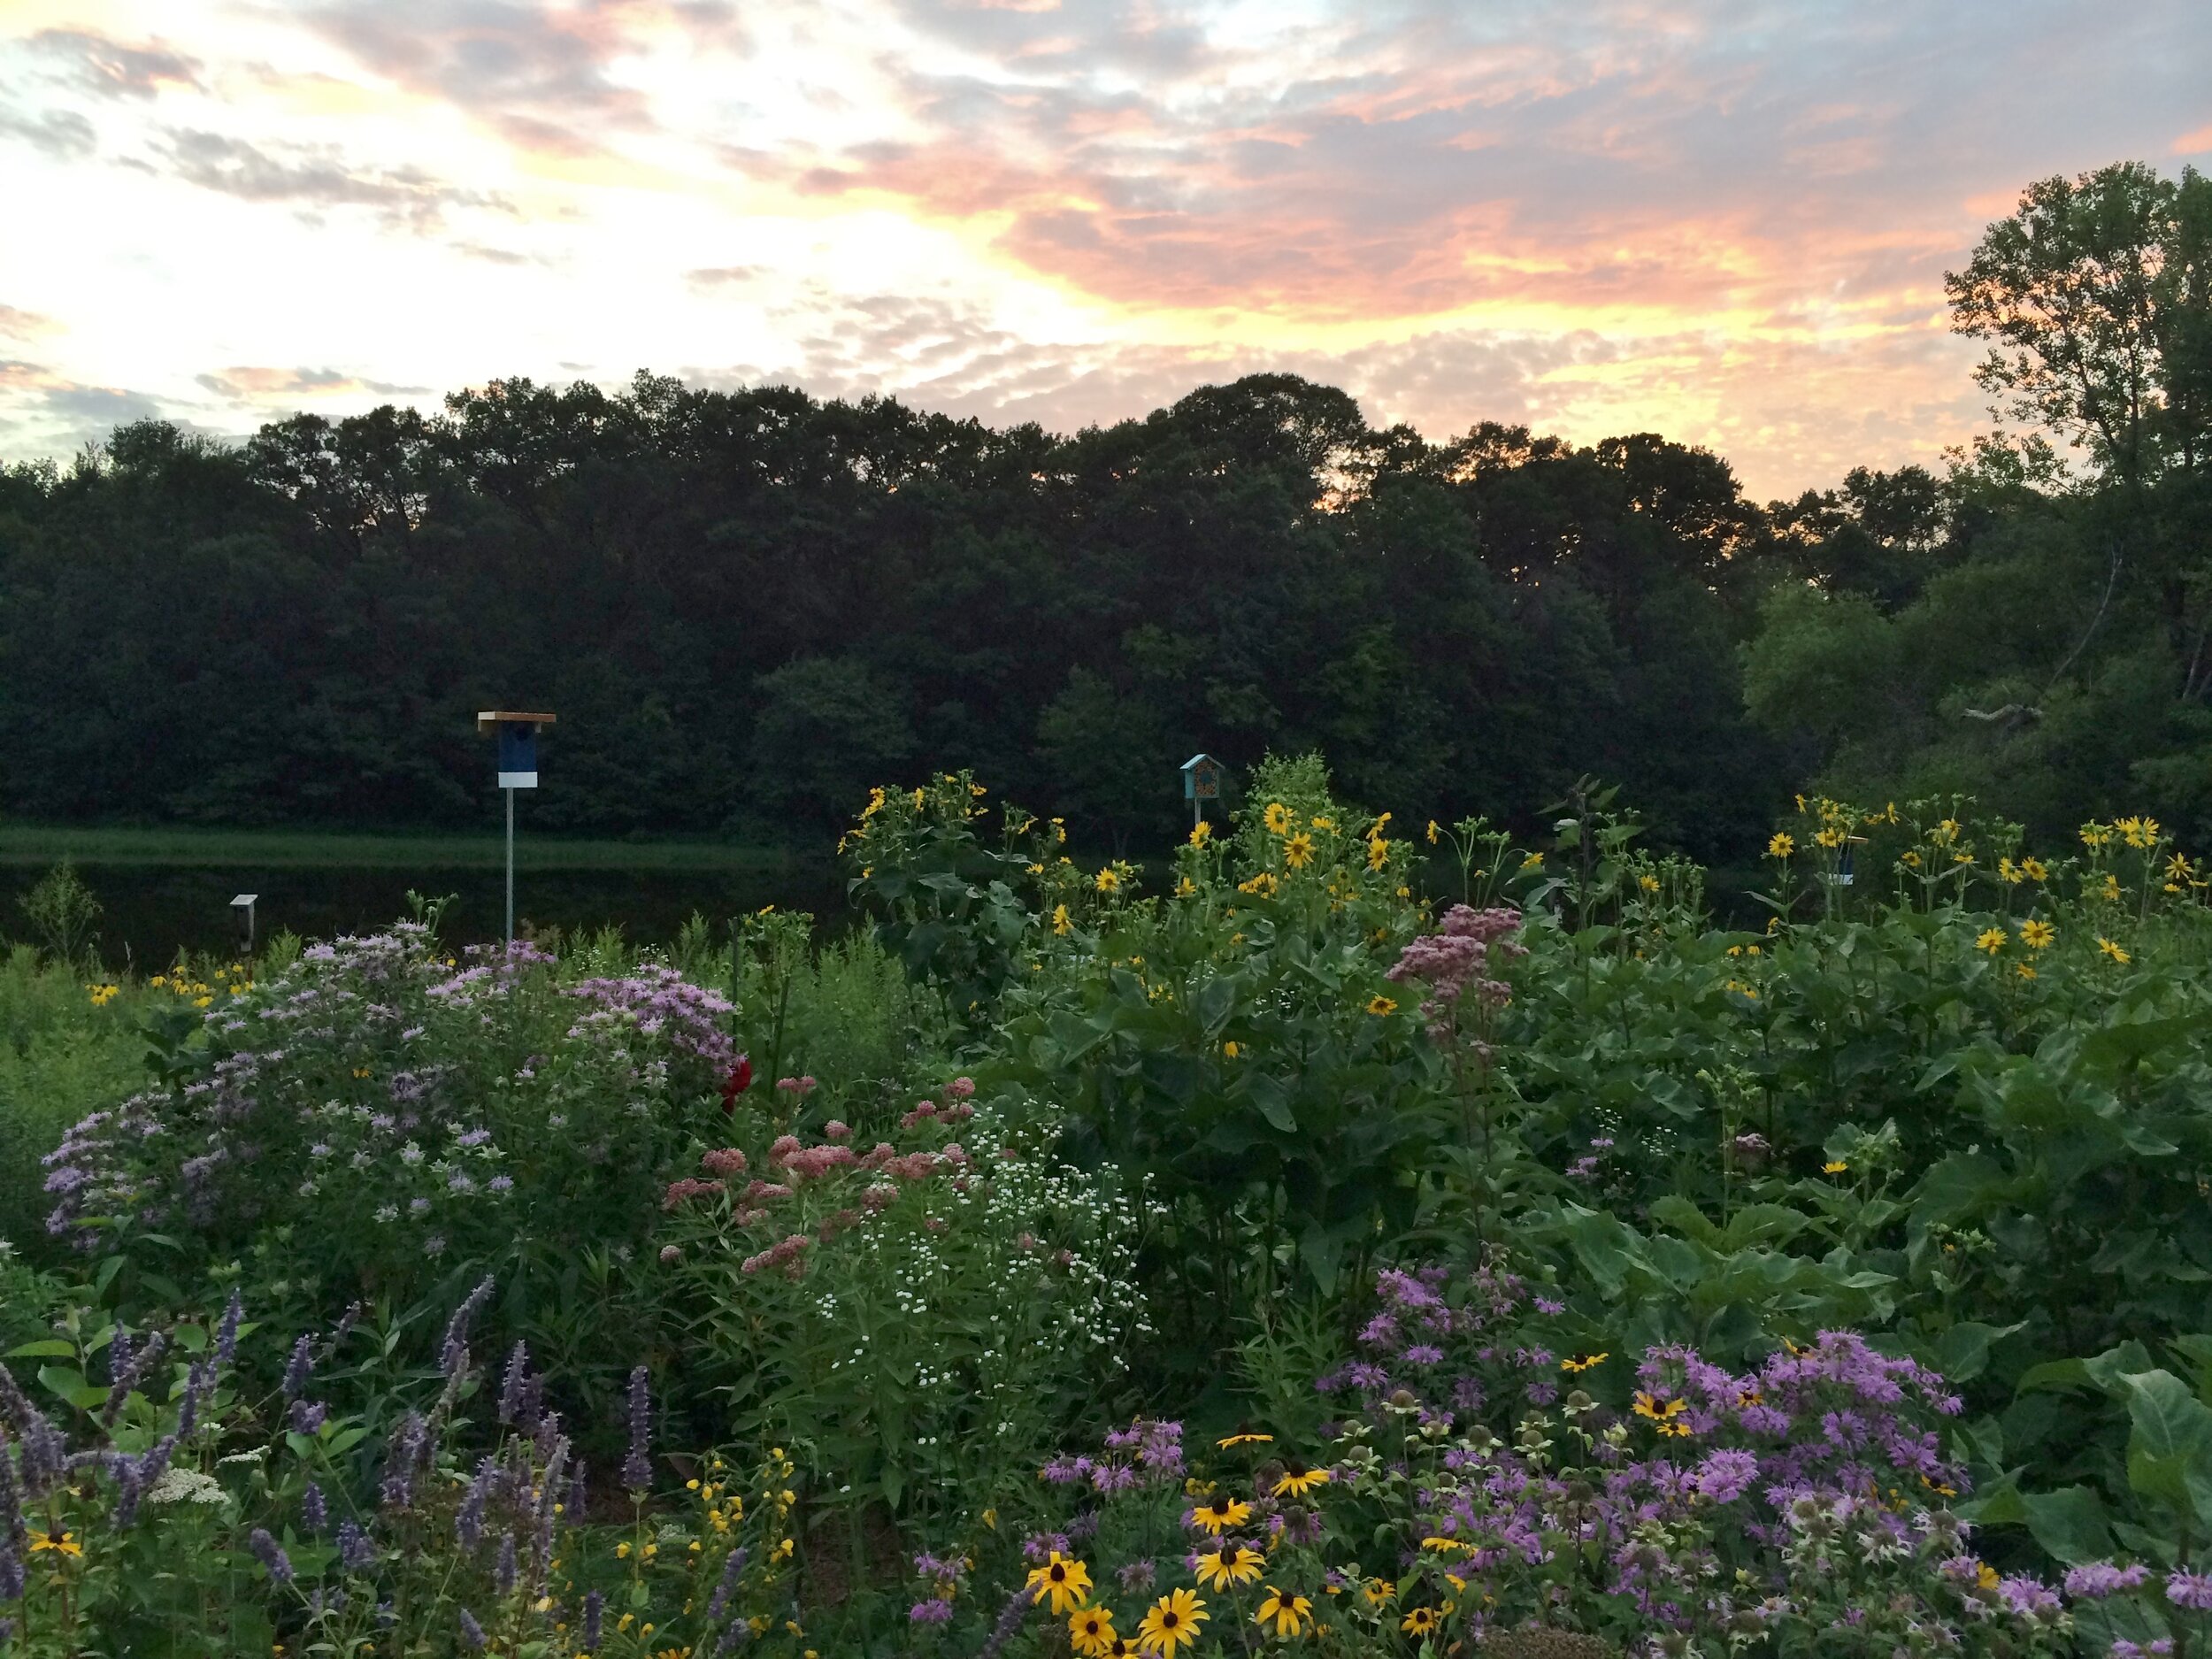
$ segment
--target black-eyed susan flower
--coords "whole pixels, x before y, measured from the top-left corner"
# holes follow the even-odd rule
[[[1223,1542],[1212,1552],[1198,1556],[1194,1571],[1202,1586],[1217,1590],[1256,1581],[1265,1563],[1263,1555],[1239,1543]]]
[[[1029,1572],[1026,1586],[1035,1601],[1049,1601],[1049,1611],[1056,1617],[1087,1602],[1091,1585],[1086,1563],[1053,1550],[1047,1563]]]
[[[81,1545],[75,1540],[73,1531],[32,1532],[28,1553],[53,1552],[65,1558],[81,1558],[84,1553]]]
[[[1638,1391],[1632,1408],[1633,1414],[1651,1421],[1662,1434],[1676,1437],[1686,1437],[1692,1432],[1688,1425],[1676,1421],[1687,1408],[1687,1402],[1679,1398],[1661,1400],[1648,1392]]]
[[[1216,1444],[1219,1449],[1226,1449],[1239,1445],[1271,1443],[1274,1438],[1271,1434],[1240,1427],[1237,1432],[1218,1440]]]
[[[1378,1578],[1366,1580],[1363,1586],[1363,1596],[1370,1607],[1385,1607],[1395,1598],[1397,1586],[1394,1582]]]
[[[1276,1481],[1272,1489],[1275,1496],[1302,1496],[1330,1481],[1330,1472],[1325,1469],[1311,1468],[1298,1460],[1286,1460],[1282,1473]]]
[[[1297,1638],[1311,1622],[1311,1603],[1308,1598],[1294,1594],[1286,1594],[1270,1585],[1253,1621],[1263,1628],[1271,1624],[1278,1639]]]
[[[1401,1629],[1420,1639],[1435,1632],[1440,1621],[1436,1609],[1425,1606],[1410,1609],[1401,1622]]]
[[[1069,1622],[1069,1640],[1075,1652],[1090,1659],[1097,1659],[1114,1651],[1118,1640],[1110,1610],[1102,1606],[1080,1610],[1071,1616]]]
[[[1239,1501],[1227,1493],[1217,1493],[1194,1509],[1192,1523],[1217,1537],[1227,1527],[1241,1525],[1250,1516],[1250,1505]]]
[[[1179,1645],[1196,1643],[1198,1626],[1207,1619],[1203,1601],[1192,1592],[1179,1587],[1161,1597],[1146,1614],[1140,1626],[1140,1650],[1160,1655],[1160,1659],[1173,1659]]]
[[[1571,1374],[1578,1374],[1592,1370],[1609,1358],[1609,1352],[1601,1351],[1565,1360],[1561,1363],[1561,1371]]]

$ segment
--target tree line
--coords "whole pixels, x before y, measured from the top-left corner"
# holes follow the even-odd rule
[[[1344,391],[1276,373],[1202,388],[1147,418],[1063,435],[769,387],[713,392],[642,373],[621,391],[511,380],[451,395],[438,415],[393,406],[337,420],[301,413],[227,445],[152,420],[122,426],[73,462],[0,468],[0,811],[47,822],[428,826],[488,822],[492,762],[472,717],[491,705],[553,709],[534,821],[562,832],[819,839],[880,779],[965,766],[1099,846],[1143,845],[1182,819],[1177,764],[1200,749],[1241,766],[1268,751],[1322,750],[1348,796],[1406,815],[1532,820],[1586,773],[1623,784],[1663,842],[1718,863],[1751,856],[1773,811],[1809,783],[1876,796],[1963,789],[2039,826],[2123,805],[2212,831],[2212,183],[2125,164],[2033,186],[1949,280],[1955,326],[1986,341],[2000,431],[1936,466],[1855,471],[1836,488],[1759,505],[1717,455],[1642,433],[1583,446],[1489,422],[1447,442],[1371,426]]]

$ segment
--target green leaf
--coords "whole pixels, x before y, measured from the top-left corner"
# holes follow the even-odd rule
[[[2001,1327],[1970,1320],[1960,1322],[1945,1332],[1933,1345],[1937,1367],[1947,1379],[1954,1383],[1963,1382],[1979,1375],[1985,1368],[1991,1344],[2025,1327],[2024,1321]]]
[[[2114,1551],[2108,1520],[2101,1498],[2090,1486],[2076,1486],[2048,1493],[2026,1495],[2024,1500],[2026,1524],[2039,1544],[2057,1560],[2070,1565],[2108,1558]]]
[[[2160,1498],[2178,1508],[2191,1504],[2187,1479],[2192,1460],[2212,1448],[2212,1409],[2198,1400],[2186,1384],[2166,1371],[2159,1370],[2124,1377],[2131,1429],[2126,1456],[2131,1486],[2140,1494]]]
[[[57,1357],[75,1358],[76,1350],[73,1344],[61,1339],[44,1339],[26,1343],[8,1351],[6,1358]]]

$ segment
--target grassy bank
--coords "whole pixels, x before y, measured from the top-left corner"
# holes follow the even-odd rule
[[[44,865],[65,857],[81,865],[240,866],[261,868],[450,869],[503,866],[505,848],[502,833],[217,829],[182,827],[79,827],[0,825],[0,865]],[[799,863],[787,849],[710,841],[641,841],[557,838],[525,831],[517,834],[517,867],[541,870],[681,871],[752,873],[778,872]]]

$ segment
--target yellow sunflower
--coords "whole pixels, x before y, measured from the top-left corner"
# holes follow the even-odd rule
[[[1379,1017],[1386,1016],[1394,1011],[1398,1005],[1394,1000],[1385,995],[1379,994],[1371,998],[1365,1006],[1365,1011],[1370,1015]]]
[[[1312,862],[1314,849],[1313,838],[1304,831],[1289,837],[1286,842],[1284,853],[1286,864],[1294,870],[1305,868]]]
[[[1287,810],[1280,802],[1271,802],[1264,810],[1263,821],[1267,829],[1271,833],[1279,836],[1288,833],[1292,820]]]

